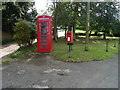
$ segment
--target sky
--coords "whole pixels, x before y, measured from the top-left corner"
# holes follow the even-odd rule
[[[37,11],[40,15],[42,11],[43,13],[47,8],[46,9],[47,5],[47,0],[35,0],[35,6],[37,10]]]

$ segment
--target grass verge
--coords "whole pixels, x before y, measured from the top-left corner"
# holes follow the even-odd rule
[[[23,58],[30,57],[36,54],[40,54],[37,52],[37,44],[35,42],[33,45],[29,46],[20,47],[17,51],[13,53],[8,55],[9,58],[15,59],[19,59]]]
[[[91,61],[104,60],[112,57],[118,53],[118,41],[116,41],[116,47],[114,47],[114,40],[109,40],[108,52],[106,52],[106,41],[104,40],[90,40],[89,49],[89,51],[85,51],[84,48],[85,50],[85,40],[83,39],[77,39],[74,43],[73,47],[72,47],[73,49],[70,54],[71,56],[71,58],[68,58],[68,46],[63,38],[62,39],[58,39],[60,40],[56,43],[55,41],[53,47],[54,48],[53,52],[50,53],[50,55],[54,56],[58,59],[63,61],[78,62]],[[23,47],[20,48],[15,52],[7,56],[13,59],[23,58],[30,57],[37,54],[42,54],[37,52],[37,43],[36,43],[31,46]]]
[[[6,64],[12,62],[8,60],[3,62],[2,63],[2,64]]]
[[[56,43],[54,43],[54,50],[51,54],[57,58],[64,61],[77,62],[89,61],[93,61],[102,60],[110,58],[118,53],[118,42],[115,44],[117,44],[115,48],[114,46],[114,42],[113,40],[109,40],[108,52],[106,52],[106,44],[105,40],[91,40],[89,46],[89,51],[85,51],[84,48],[85,50],[85,41],[83,40],[78,39],[75,43],[74,41],[73,49],[70,54],[71,56],[71,58],[68,58],[68,45],[64,42],[66,41],[59,41]]]

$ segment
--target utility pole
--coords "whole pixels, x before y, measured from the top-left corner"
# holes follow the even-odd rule
[[[89,33],[90,21],[90,0],[87,2],[87,12],[86,25],[86,38],[85,51],[88,51],[89,49]]]

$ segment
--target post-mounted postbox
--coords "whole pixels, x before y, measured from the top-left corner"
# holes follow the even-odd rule
[[[38,52],[51,52],[52,50],[52,45],[53,41],[52,36],[53,35],[52,32],[52,17],[51,16],[43,15],[42,16],[38,16],[37,19],[37,40],[38,48]]]
[[[67,43],[73,43],[73,32],[71,31],[67,31],[66,40]]]
[[[72,28],[73,30],[72,26],[69,26],[68,29],[70,31],[67,31],[66,36],[66,40],[68,47],[68,58],[72,57],[70,55],[70,51],[72,50],[73,40],[73,32]]]

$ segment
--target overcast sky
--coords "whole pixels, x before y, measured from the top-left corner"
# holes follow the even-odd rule
[[[46,9],[47,4],[47,0],[35,0],[35,6],[37,10],[37,11],[40,15],[41,10],[43,13],[47,8]]]

